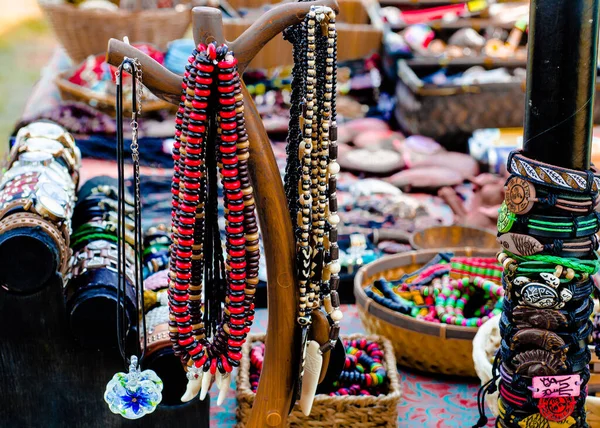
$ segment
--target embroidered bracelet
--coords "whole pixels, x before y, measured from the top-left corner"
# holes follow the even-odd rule
[[[581,171],[558,167],[530,159],[524,156],[520,150],[515,150],[509,155],[507,166],[508,172],[524,179],[540,185],[576,193],[584,193],[597,192],[600,187],[600,177],[594,170]]]

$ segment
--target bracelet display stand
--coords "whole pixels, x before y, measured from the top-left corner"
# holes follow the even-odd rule
[[[64,304],[62,280],[56,275],[43,290],[31,295],[16,295],[0,290],[0,390],[0,419],[2,426],[21,427],[71,427],[106,428],[126,426],[137,427],[169,426],[175,424],[200,428],[209,428],[209,397],[202,402],[195,400],[187,404],[170,407],[161,405],[151,414],[137,421],[128,421],[112,413],[103,399],[103,395],[108,382],[117,371],[126,371],[118,350],[100,351],[80,347],[70,335]],[[4,261],[9,264],[10,258]]]
[[[593,112],[598,46],[598,17],[600,2],[596,0],[532,0],[530,6],[529,43],[523,148],[524,155],[531,159],[549,164],[553,166],[585,171],[590,169]],[[514,410],[521,412],[518,419],[512,417],[510,411],[500,415],[498,419],[499,426],[514,428],[525,426],[542,426],[542,422],[535,422],[536,417],[551,426],[542,414],[542,407],[533,412],[528,402],[533,394],[526,396],[523,406],[514,405],[508,399],[510,392],[506,392],[506,399]],[[587,427],[583,405],[574,406],[559,417],[560,425],[576,427]],[[570,369],[561,375],[579,375],[583,370]],[[576,400],[588,391],[582,387],[579,397],[567,397]],[[542,353],[541,346],[532,346],[531,348]],[[514,327],[512,312],[507,317]],[[552,409],[546,413],[552,417],[556,409]],[[562,422],[573,415],[572,422]],[[586,355],[584,365],[589,362]],[[500,388],[504,385],[501,379]]]
[[[281,178],[269,140],[256,107],[243,82],[242,91],[244,98],[246,126],[250,144],[249,167],[256,200],[257,211],[264,246],[268,280],[268,320],[264,366],[248,427],[281,427],[286,425],[287,416],[293,404],[292,398],[298,374],[298,363],[300,355],[299,327],[296,321],[299,292],[296,285],[295,246],[292,224]],[[335,0],[319,0],[321,1],[282,4],[266,12],[248,29],[233,42],[226,42],[223,35],[223,24],[220,10],[206,7],[193,8],[193,32],[196,44],[214,42],[228,44],[238,60],[238,68],[241,76],[254,57],[266,43],[286,28],[302,21],[312,6],[319,5],[338,9]],[[108,47],[107,62],[113,65],[119,65],[124,57],[137,58],[143,66],[143,84],[157,96],[176,105],[180,103],[182,77],[172,73],[127,43],[111,39]],[[328,335],[328,322],[317,310],[313,315],[312,336],[323,344]],[[324,358],[323,374],[328,364],[328,358]]]

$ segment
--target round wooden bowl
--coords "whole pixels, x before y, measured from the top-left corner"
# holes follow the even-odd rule
[[[367,333],[385,336],[390,339],[394,348],[398,364],[425,372],[472,377],[476,376],[472,358],[472,343],[478,328],[433,323],[420,320],[394,311],[370,299],[364,292],[364,288],[375,280],[383,277],[388,280],[397,280],[404,274],[412,272],[430,261],[441,250],[420,250],[386,257],[364,266],[358,271],[354,281],[354,292],[359,315]],[[457,256],[490,257],[495,256],[496,250],[490,250],[470,248],[447,249]]]
[[[494,317],[482,325],[476,335],[473,341],[473,360],[477,374],[482,384],[488,382],[492,377],[492,364],[490,360],[497,348],[494,344],[499,343],[499,321],[500,317]],[[591,428],[600,428],[600,397],[588,396],[586,400],[587,422]],[[486,394],[485,401],[492,414],[496,417],[498,416],[498,392],[491,394]],[[592,369],[591,379],[588,384],[589,391],[598,391],[598,383],[600,380],[600,375],[596,371]],[[593,347],[591,347],[592,357],[592,361],[590,367],[595,367],[598,360],[595,356]]]
[[[474,248],[499,249],[499,245],[496,240],[496,235],[488,230],[466,226],[452,225],[454,226],[437,226],[424,229],[414,232],[409,239],[410,244],[415,250],[428,249],[437,249],[467,247]]]

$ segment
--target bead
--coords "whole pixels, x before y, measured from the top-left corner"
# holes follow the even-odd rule
[[[330,262],[329,269],[332,274],[337,274],[340,272],[341,268],[340,264],[336,261],[331,263]]]
[[[340,167],[338,163],[334,161],[330,163],[328,169],[330,174],[338,174],[340,170]]]
[[[340,322],[343,318],[343,314],[341,310],[337,309],[335,309],[331,314],[330,316],[333,321],[336,322]]]
[[[340,219],[339,215],[335,214],[333,214],[329,216],[328,221],[332,226],[336,226],[339,224],[340,220]]]

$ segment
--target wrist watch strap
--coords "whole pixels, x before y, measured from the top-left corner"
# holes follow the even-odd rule
[[[62,231],[55,225],[50,222],[43,219],[36,214],[28,213],[17,213],[6,217],[0,221],[0,234],[15,229],[29,227],[33,228],[38,227],[52,238],[59,250],[59,272],[64,276],[67,272],[70,258],[72,253],[64,236],[64,230]]]

